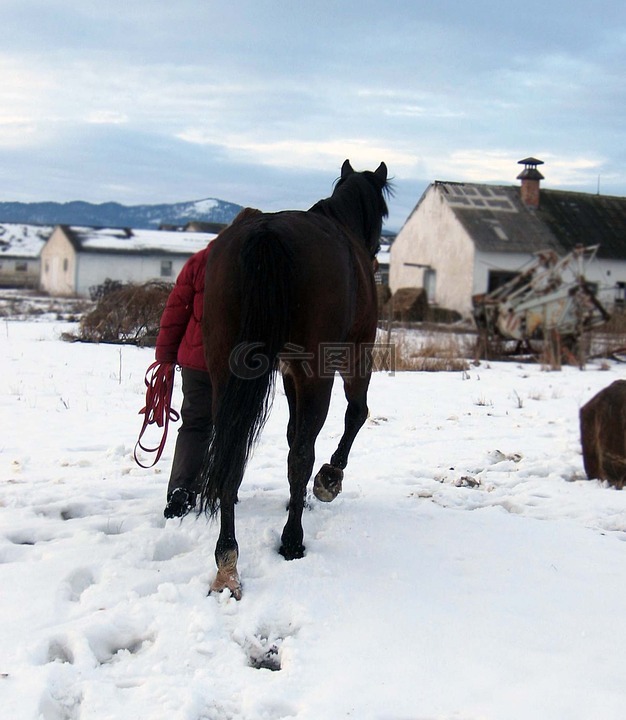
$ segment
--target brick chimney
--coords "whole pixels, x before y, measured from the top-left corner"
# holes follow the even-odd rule
[[[533,157],[530,157],[519,161],[518,164],[524,164],[524,169],[516,178],[521,180],[520,193],[522,202],[528,207],[536,209],[539,207],[540,191],[540,181],[545,177],[537,170],[537,166],[544,162]]]

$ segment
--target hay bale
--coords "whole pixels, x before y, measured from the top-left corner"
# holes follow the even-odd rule
[[[462,319],[462,315],[458,312],[451,309],[434,306],[428,308],[425,319],[426,321],[438,324],[453,324],[460,321]]]
[[[384,311],[386,317],[390,317],[393,321],[402,322],[420,322],[425,319],[428,311],[428,301],[426,291],[422,288],[399,288],[393,295],[390,300],[386,303]]]
[[[387,303],[391,297],[391,291],[388,285],[380,284],[376,285],[377,296],[377,300],[379,315],[382,314]]]

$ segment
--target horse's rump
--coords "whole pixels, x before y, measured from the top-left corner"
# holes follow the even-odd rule
[[[227,228],[216,240],[208,261],[205,295],[205,344],[209,369],[217,378],[227,356],[242,342],[254,343],[265,342],[266,337],[242,336],[242,328],[263,327],[261,320],[246,322],[245,313],[272,313],[277,320],[286,309],[288,326],[284,329],[283,344],[299,348],[306,354],[318,352],[319,343],[345,343],[374,340],[375,326],[371,309],[376,300],[371,263],[360,242],[330,219],[309,212],[287,211],[270,214],[254,214]],[[270,307],[265,294],[269,282],[281,296],[272,299],[282,307]]]

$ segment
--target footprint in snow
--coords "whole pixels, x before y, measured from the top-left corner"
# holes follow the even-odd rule
[[[191,551],[192,546],[189,540],[185,537],[181,535],[172,535],[161,538],[156,542],[153,553],[153,560],[161,562],[167,561],[175,557]]]
[[[44,692],[39,703],[38,716],[41,720],[79,720],[81,714],[82,694],[77,690],[68,689],[64,692],[54,688],[50,688]]]
[[[74,664],[75,661],[74,654],[66,639],[62,638],[53,638],[49,644],[47,654],[47,663],[53,663],[58,662],[64,664]]]
[[[268,637],[262,633],[248,638],[244,641],[242,646],[248,657],[248,665],[256,669],[266,669],[272,671],[277,671],[281,670],[281,646],[284,638],[279,637]]]
[[[71,573],[61,584],[59,590],[59,594],[61,598],[70,602],[79,602],[82,595],[87,589],[93,585],[96,581],[91,571],[87,568],[79,568]]]
[[[240,630],[233,633],[233,639],[244,651],[247,657],[249,666],[256,669],[266,669],[272,671],[281,671],[283,660],[283,644],[285,640],[294,635],[294,629],[292,625],[281,628],[282,622],[273,628],[265,623],[259,626],[259,630],[254,633],[248,633]]]
[[[149,634],[144,635],[117,628],[104,626],[100,628],[93,628],[83,636],[76,636],[71,639],[61,636],[54,637],[48,641],[47,647],[44,646],[44,653],[39,662],[43,664],[57,664],[83,666],[103,665],[121,660],[130,655],[136,655],[150,647],[154,641],[154,636]]]

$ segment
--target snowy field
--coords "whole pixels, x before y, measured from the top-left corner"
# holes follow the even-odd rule
[[[140,425],[144,373],[153,356],[151,349],[64,343],[57,338],[72,326],[56,321],[1,322],[0,334],[0,715],[11,720],[243,720],[296,718],[300,720],[624,720],[626,710],[626,494],[584,477],[578,431],[578,410],[594,393],[625,374],[624,365],[546,372],[536,365],[483,364],[464,373],[376,374],[372,382],[369,419],[356,441],[339,499],[325,506],[312,499],[304,518],[307,552],[305,559],[286,563],[277,553],[286,507],[286,403],[281,391],[243,483],[237,513],[243,600],[207,595],[218,526],[194,517],[165,521],[162,514],[175,431],[157,468],[136,467],[131,454]],[[340,436],[344,405],[337,385],[329,417],[317,443],[318,465],[328,459]]]

